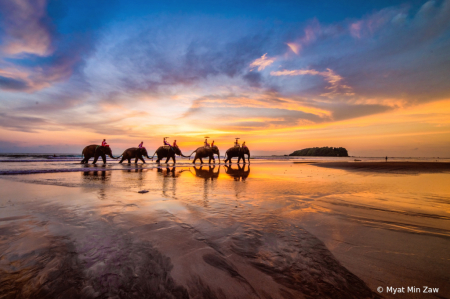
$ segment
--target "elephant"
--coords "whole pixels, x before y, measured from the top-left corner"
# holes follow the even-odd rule
[[[151,159],[148,155],[147,150],[144,148],[139,148],[133,147],[135,148],[129,148],[127,149],[123,152],[121,161],[118,163],[122,163],[124,160],[128,160],[128,163],[131,163],[131,159],[134,158],[135,158],[135,163],[137,163],[139,158],[143,163],[146,163],[144,159],[143,160],[143,156],[148,157],[146,158]]]
[[[238,169],[234,169],[230,166],[225,165],[225,171],[229,176],[233,177],[235,181],[241,181],[239,180],[245,181],[249,175],[250,173],[250,165],[247,166],[247,171],[245,164],[242,168],[238,163]]]
[[[94,157],[93,165],[94,164],[98,161],[99,156],[102,157],[103,163],[106,164],[106,155],[110,156],[113,159],[117,159],[120,157],[114,157],[112,154],[111,148],[108,146],[92,145],[88,145],[83,149],[82,154],[84,157],[81,163],[88,163],[89,159],[93,157]]]
[[[218,156],[219,162],[220,164],[220,152],[217,146],[207,147],[203,146],[196,149],[189,157],[193,155],[192,154],[196,153],[196,154],[193,161],[194,165],[197,159],[201,159],[200,160],[203,165],[203,161],[202,158],[209,157],[209,162],[210,164],[212,159],[213,160],[215,164],[214,154],[217,154]]]
[[[243,155],[247,155],[248,159],[248,163],[250,164],[250,152],[248,148],[249,147],[243,146],[245,147],[232,147],[227,150],[225,156],[226,158],[225,161],[226,164],[228,160],[231,164],[232,163],[231,159],[234,157],[238,157],[238,164],[239,164],[242,157],[244,164],[246,163],[245,156]]]
[[[171,157],[174,163],[176,163],[175,155],[178,155],[183,157],[187,157],[189,156],[184,156],[178,146],[167,148],[169,146],[160,146],[155,152],[151,158],[152,160],[155,154],[159,157],[158,158],[156,162],[159,163],[162,158],[167,158],[165,164],[166,162],[167,164]]]

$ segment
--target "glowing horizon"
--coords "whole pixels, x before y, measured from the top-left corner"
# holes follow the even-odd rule
[[[305,11],[305,2],[247,6],[232,2],[225,7],[200,2],[192,6],[149,5],[144,1],[131,4],[119,1],[109,6],[81,1],[77,4],[45,1],[15,0],[0,3],[2,17],[0,21],[0,153],[80,153],[85,145],[99,143],[105,137],[115,153],[143,142],[150,152],[161,146],[163,137],[170,136],[169,142],[175,139],[185,153],[201,145],[207,134],[224,153],[237,136],[250,147],[253,155],[288,154],[303,148],[324,146],[345,147],[351,156],[450,156],[450,66],[448,56],[450,49],[450,1],[399,2],[386,5],[382,3],[350,9],[346,2],[323,2],[329,6],[336,5],[333,15],[323,11],[319,4]]]

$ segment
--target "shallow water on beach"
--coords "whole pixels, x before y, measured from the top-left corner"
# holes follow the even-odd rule
[[[377,296],[376,287],[428,286],[440,288],[439,297],[449,297],[450,291],[450,185],[450,173],[390,173],[349,171],[341,169],[318,167],[314,164],[261,160],[246,166],[207,165],[191,167],[186,160],[174,166],[116,164],[88,166],[66,161],[60,162],[3,163],[0,178],[0,294],[0,298],[61,296],[95,298],[119,297],[210,298],[302,298],[317,297],[340,298],[368,298]],[[18,174],[36,168],[38,173]],[[73,169],[73,172],[56,172],[62,169]]]

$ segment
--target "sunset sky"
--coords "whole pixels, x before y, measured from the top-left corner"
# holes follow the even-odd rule
[[[346,147],[353,156],[431,156],[450,157],[450,1],[235,1],[92,1],[0,0],[0,153],[80,153],[85,145],[99,143],[105,137],[116,155],[142,141],[151,153],[162,143],[162,138],[176,139],[185,154],[203,143],[203,136],[210,136],[224,153],[237,136],[245,141],[254,155],[288,154],[302,148],[318,146]]]

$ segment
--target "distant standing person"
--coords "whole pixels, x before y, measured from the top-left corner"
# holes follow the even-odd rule
[[[388,159],[387,155],[385,159],[386,161],[386,163]]]

